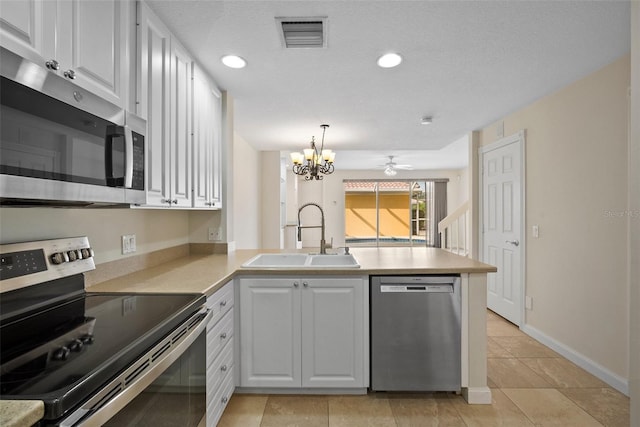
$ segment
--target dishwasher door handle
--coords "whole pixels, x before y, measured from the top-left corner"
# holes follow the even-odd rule
[[[380,293],[410,293],[414,292],[435,293],[454,293],[454,285],[451,283],[432,283],[430,284],[423,284],[419,285],[415,284],[397,285],[380,285]]]

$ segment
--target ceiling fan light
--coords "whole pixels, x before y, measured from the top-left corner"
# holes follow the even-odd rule
[[[384,173],[388,176],[395,176],[397,173],[397,171],[393,168],[391,166],[387,166],[384,170]]]

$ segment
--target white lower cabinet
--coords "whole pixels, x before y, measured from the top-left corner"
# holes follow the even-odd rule
[[[366,277],[343,277],[317,276],[297,278],[288,277],[266,278],[245,277],[239,279],[240,309],[240,387],[329,388],[362,388],[368,386],[368,328],[368,282]]]
[[[233,282],[229,282],[207,299],[207,306],[214,313],[207,327],[206,340],[206,400],[207,404],[206,417],[206,423],[208,427],[216,426],[234,390],[234,345],[233,341],[234,337],[234,297]]]

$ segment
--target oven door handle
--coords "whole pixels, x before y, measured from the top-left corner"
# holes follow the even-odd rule
[[[124,371],[69,416],[60,422],[60,427],[82,426],[86,427],[101,426],[122,409],[155,380],[188,349],[205,329],[213,313],[205,307],[201,309],[184,322]]]

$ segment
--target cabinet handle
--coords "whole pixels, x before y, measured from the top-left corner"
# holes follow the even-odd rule
[[[303,285],[305,288],[308,287],[308,282],[303,282]]]
[[[299,287],[299,283],[298,282],[294,282],[293,285],[296,289],[297,288]]]
[[[73,80],[76,78],[76,74],[74,70],[70,69],[71,70],[64,71],[64,73],[63,73],[66,78]]]
[[[227,303],[226,300],[224,300],[220,302],[220,306],[223,307],[225,307]]]
[[[221,402],[222,404],[226,404],[228,402],[228,398],[225,396],[226,397],[222,397]]]
[[[227,336],[226,332],[223,332],[220,336],[221,339],[226,339],[227,337]]]
[[[178,204],[178,200],[176,199],[174,199],[170,202],[177,205]]]
[[[172,200],[170,199],[161,199],[161,201],[159,202],[163,203],[172,204]]]
[[[228,368],[227,367],[226,365],[222,365],[221,368],[220,368],[222,372],[226,372]]]
[[[47,60],[45,64],[46,68],[50,69],[51,70],[59,70],[60,67],[59,62],[54,59],[52,59],[48,61]]]

